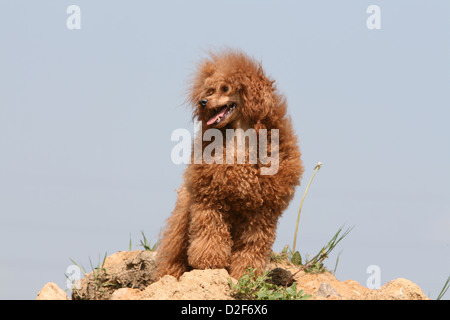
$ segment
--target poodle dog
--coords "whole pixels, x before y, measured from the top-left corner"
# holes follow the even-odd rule
[[[226,50],[212,55],[200,63],[190,85],[188,101],[193,107],[193,119],[201,121],[201,129],[194,142],[199,141],[203,152],[210,143],[205,137],[207,130],[213,129],[225,137],[228,131],[249,130],[267,135],[266,147],[274,143],[273,132],[277,132],[277,167],[276,173],[263,175],[262,170],[269,165],[259,159],[253,163],[248,162],[251,147],[244,145],[245,162],[239,163],[227,161],[220,163],[202,160],[194,162],[194,152],[184,174],[183,184],[178,190],[178,196],[175,208],[167,222],[167,226],[163,231],[156,259],[158,276],[169,275],[178,277],[190,269],[226,268],[232,277],[239,279],[248,267],[256,268],[256,273],[261,275],[270,257],[271,248],[276,236],[277,221],[291,200],[304,171],[295,133],[287,113],[287,105],[285,99],[277,90],[273,80],[266,76],[260,63],[239,50]],[[223,154],[232,155],[234,161],[239,155],[239,149],[230,146],[227,140],[220,142]]]

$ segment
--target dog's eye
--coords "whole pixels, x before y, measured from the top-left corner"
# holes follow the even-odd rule
[[[215,90],[211,89],[206,92],[206,96],[210,96],[215,93],[214,92],[214,91]]]
[[[229,91],[229,87],[228,86],[224,86],[223,85],[222,90],[224,93]]]

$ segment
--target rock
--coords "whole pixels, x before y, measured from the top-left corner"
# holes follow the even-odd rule
[[[64,290],[63,290],[55,283],[50,282],[45,285],[44,286],[39,292],[36,300],[70,300]]]
[[[113,292],[110,298],[110,300],[138,300],[140,299],[142,295],[142,291],[138,289],[126,288],[120,288]]]
[[[134,251],[121,251],[107,257],[102,267],[98,268],[86,275],[84,279],[80,279],[80,289],[72,291],[72,298],[75,300],[109,300],[114,291],[121,288],[129,288],[142,290],[155,281],[154,272],[156,268],[155,257],[156,252],[136,250]]]
[[[337,292],[335,288],[328,283],[326,282],[322,282],[319,287],[318,292],[317,290],[316,296],[321,297],[328,298],[332,296],[334,296],[337,298],[342,298],[342,296]]]
[[[178,280],[171,276],[167,275],[161,278],[159,281],[152,284],[143,291],[141,298],[143,300],[231,300],[229,285],[230,276],[225,269],[209,269],[207,270],[194,270],[184,273]]]
[[[298,289],[302,289],[307,294],[312,295],[311,300],[332,300],[336,299],[351,300],[407,300],[430,300],[415,283],[405,279],[397,279],[387,283],[377,290],[369,289],[363,286],[354,280],[339,281],[333,274],[326,272],[317,274],[307,273],[298,269],[294,265],[282,262],[281,266],[292,273]],[[339,295],[334,294],[330,287],[334,289]],[[276,267],[276,264],[271,267]]]
[[[356,281],[352,280],[342,281],[337,280],[333,275],[324,273],[316,275],[304,274],[297,278],[297,287],[303,289],[305,293],[313,295],[312,299],[321,300],[325,299],[330,300],[340,299],[347,300],[430,300],[415,283],[405,279],[397,279],[387,283],[379,289],[369,289],[361,285]],[[327,277],[326,283],[324,281]],[[316,286],[320,283],[319,287]]]
[[[378,299],[397,300],[430,300],[422,291],[419,286],[407,279],[400,278],[391,281],[382,286],[378,291]]]

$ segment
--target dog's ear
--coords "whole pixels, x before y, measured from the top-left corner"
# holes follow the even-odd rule
[[[196,69],[190,81],[191,85],[190,89],[190,93],[196,104],[198,99],[199,101],[200,94],[204,88],[204,86],[206,79],[212,76],[215,72],[216,68],[213,62],[209,60],[204,60],[202,63],[198,64]]]
[[[199,102],[204,96],[202,95],[206,79],[212,76],[216,72],[216,67],[214,63],[207,58],[196,66],[196,70],[193,72],[189,81],[189,85],[186,92],[187,96],[186,102],[193,108],[192,120],[202,120],[199,117],[202,111],[198,108]]]
[[[246,121],[254,124],[259,123],[272,115],[273,109],[276,102],[274,96],[274,81],[268,79],[264,74],[260,66],[256,74],[246,75],[245,79],[242,83],[241,96],[243,103],[243,107],[242,114]]]

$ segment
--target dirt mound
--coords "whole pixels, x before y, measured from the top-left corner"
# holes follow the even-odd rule
[[[135,250],[130,252],[126,251],[119,252],[107,257],[103,266],[85,275],[85,278],[81,279],[79,289],[72,289],[72,299],[95,300],[227,300],[232,299],[229,282],[237,283],[235,279],[231,279],[226,269],[202,270],[193,270],[182,275],[178,280],[171,276],[165,276],[157,281],[154,277],[155,263],[155,252]],[[400,278],[387,283],[377,290],[372,290],[364,287],[354,280],[340,281],[331,273],[310,274],[303,271],[302,271],[287,260],[271,264],[270,269],[274,270],[272,280],[278,284],[295,281],[298,290],[302,289],[305,294],[309,294],[313,300],[425,300],[429,299],[416,284],[408,280]],[[53,283],[48,283],[40,291],[37,299],[42,300],[69,299],[64,291]]]

